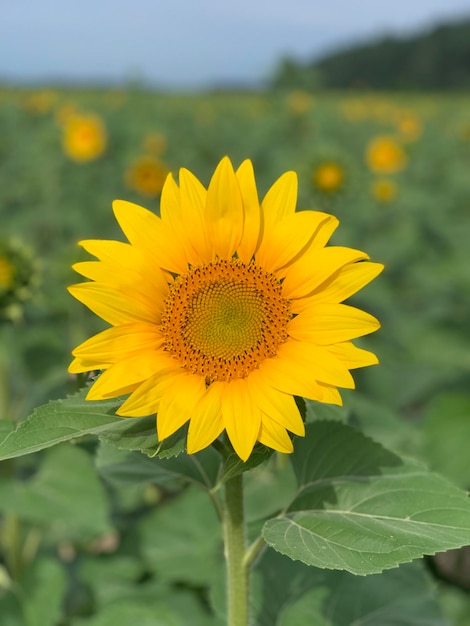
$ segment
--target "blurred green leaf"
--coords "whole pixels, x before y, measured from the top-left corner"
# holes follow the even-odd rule
[[[406,462],[352,428],[337,422],[317,422],[308,426],[306,438],[298,440],[292,459],[298,482],[298,494],[284,515],[265,523],[263,535],[268,544],[280,552],[307,564],[322,568],[339,569],[362,575],[380,572],[425,555],[470,544],[470,501],[466,494],[441,477],[412,462]]]
[[[254,573],[256,593],[254,593],[256,622],[257,626],[303,626],[308,623],[323,626],[349,626],[356,624],[365,626],[449,626],[441,613],[436,597],[436,590],[426,573],[421,563],[408,564],[382,574],[363,577],[354,576],[346,572],[330,571],[307,567],[298,562],[294,562],[269,549],[263,555]]]
[[[447,392],[436,397],[429,403],[424,412],[423,423],[424,445],[426,457],[432,468],[442,473],[464,489],[470,489],[470,465],[468,461],[468,450],[470,439],[470,395],[456,392]]]
[[[184,582],[199,586],[210,582],[223,565],[221,529],[216,513],[207,494],[196,487],[189,487],[184,492],[161,505],[141,522],[139,530],[142,541],[143,556],[149,569],[154,572],[164,581]]]
[[[21,519],[36,524],[44,525],[48,531],[54,534],[55,540],[65,537],[81,539],[88,536],[95,536],[109,531],[106,493],[96,474],[92,458],[83,450],[74,446],[60,446],[47,452],[36,475],[24,482],[7,478],[0,479],[0,511],[14,513]]]
[[[76,626],[180,626],[184,626],[183,622],[176,612],[162,603],[161,605],[148,606],[135,602],[130,601],[122,602],[118,601],[107,607],[106,607],[95,616],[91,618],[78,620],[76,622]]]
[[[0,592],[0,614],[2,626],[57,626],[62,614],[62,603],[66,585],[65,572],[58,562],[46,557],[37,560],[11,588],[11,590],[4,592]]]
[[[130,452],[115,448],[112,444],[102,443],[96,456],[98,470],[105,479],[116,482],[152,482],[166,487],[173,486],[182,479],[189,480],[199,484],[207,489],[211,489],[216,483],[221,464],[219,455],[213,448],[209,447],[199,453],[192,455],[182,452],[177,456],[167,458],[149,457],[139,452]]]

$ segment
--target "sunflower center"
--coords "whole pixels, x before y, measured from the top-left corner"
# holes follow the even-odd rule
[[[236,259],[228,260],[218,260],[209,264],[192,268],[185,274],[177,277],[171,288],[162,317],[162,329],[165,339],[165,349],[179,360],[189,371],[203,376],[208,384],[217,380],[222,381],[245,377],[260,365],[263,360],[276,354],[278,346],[287,339],[287,323],[291,317],[288,300],[282,297],[280,282],[272,275],[265,272],[254,263],[245,264]]]

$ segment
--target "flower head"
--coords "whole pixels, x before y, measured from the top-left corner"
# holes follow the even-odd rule
[[[377,202],[382,203],[388,203],[394,200],[397,194],[397,187],[394,181],[386,178],[382,178],[376,180],[372,182],[371,191],[373,196]]]
[[[81,245],[99,261],[76,263],[75,270],[92,281],[69,287],[72,294],[112,326],[73,350],[72,374],[95,369],[105,370],[90,389],[87,398],[95,400],[130,394],[118,411],[118,415],[138,417],[157,413],[156,427],[159,440],[167,438],[188,421],[187,451],[192,454],[206,447],[225,431],[239,457],[246,461],[257,441],[283,453],[294,449],[288,432],[302,436],[305,428],[295,401],[295,395],[341,405],[338,389],[355,387],[349,370],[377,363],[376,355],[352,345],[351,339],[373,332],[380,326],[374,317],[342,302],[379,274],[383,266],[369,261],[366,253],[345,247],[325,247],[338,222],[335,217],[318,211],[296,212],[297,176],[289,171],[278,179],[259,203],[252,163],[246,159],[235,172],[226,156],[218,165],[207,189],[187,169],[180,169],[178,186],[170,173],[166,179],[161,198],[161,217],[126,201],[114,201],[114,213],[129,243],[95,240],[81,241]]]
[[[313,183],[316,189],[326,194],[331,194],[340,190],[344,183],[344,171],[339,163],[332,161],[325,161],[317,166],[313,171],[312,178]]]
[[[31,298],[38,280],[38,271],[31,252],[22,242],[15,239],[0,239],[0,322],[7,321],[17,321],[22,318],[24,302]]]
[[[93,160],[102,155],[106,147],[107,140],[105,128],[100,118],[96,115],[91,114],[89,115],[74,115],[66,119],[63,128],[63,149],[67,156],[73,160],[79,162],[85,162]]]
[[[165,180],[168,174],[168,169],[161,161],[154,157],[149,155],[143,155],[135,160],[126,171],[125,180],[128,187],[147,197],[156,197],[161,193]]]
[[[404,150],[400,143],[392,137],[386,136],[378,136],[368,144],[366,154],[366,160],[370,169],[375,172],[385,174],[391,174],[400,171],[406,166],[407,158]]]

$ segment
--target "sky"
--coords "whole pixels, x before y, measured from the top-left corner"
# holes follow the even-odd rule
[[[224,84],[252,85],[269,79],[283,57],[288,56],[301,61],[309,61],[328,51],[385,34],[410,34],[438,23],[470,16],[470,0],[394,0],[388,3],[377,0],[270,0],[240,0],[224,2],[219,0],[0,0],[0,82],[53,83],[116,83],[140,81],[151,86],[176,89],[198,89]]]

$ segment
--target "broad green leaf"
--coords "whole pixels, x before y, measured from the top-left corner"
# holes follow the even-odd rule
[[[4,478],[0,480],[0,511],[16,514],[19,518],[32,523],[42,525],[54,536],[55,542],[59,538],[73,538],[82,539],[87,536],[96,536],[110,531],[110,526],[107,517],[107,499],[105,491],[96,474],[92,458],[83,450],[75,446],[60,446],[47,452],[36,475],[24,482]]]
[[[255,585],[259,590],[255,597],[256,626],[303,626],[307,624],[318,626],[350,626],[354,624],[365,626],[449,626],[442,615],[436,599],[436,591],[421,563],[408,564],[382,574],[365,577],[358,577],[345,572],[321,570],[290,561],[278,553],[268,550],[262,557],[255,571]]]
[[[184,626],[181,618],[170,608],[163,603],[152,606],[143,605],[138,602],[127,601],[125,602],[116,602],[111,605],[106,607],[95,616],[91,618],[76,621],[77,626],[180,626]]]
[[[154,572],[161,580],[194,584],[198,586],[211,581],[222,564],[222,553],[220,525],[210,499],[206,493],[195,487],[189,487],[186,491],[163,504],[143,520],[139,529],[143,555],[149,569]]]
[[[263,535],[268,544],[278,551],[307,564],[322,568],[345,570],[355,574],[368,574],[377,573],[425,555],[470,544],[470,501],[465,493],[440,476],[430,472],[420,465],[402,459],[352,428],[337,422],[319,422],[308,425],[306,438],[297,440],[292,460],[298,483],[298,493],[285,514],[265,523]]]
[[[98,618],[107,613],[107,607],[116,603],[134,606],[138,604],[153,610],[155,614],[167,614],[171,608],[172,619],[176,615],[180,617],[183,626],[187,623],[196,626],[216,626],[208,610],[191,591],[176,587],[162,580],[157,576],[150,577],[145,575],[148,570],[140,558],[135,557],[114,555],[100,556],[93,556],[89,555],[80,560],[79,568],[77,574],[81,582],[86,584],[93,594],[93,605]]]
[[[19,424],[15,430],[6,434],[0,442],[0,460],[11,458],[38,451],[56,444],[67,441],[90,434],[98,435],[107,429],[115,427],[120,428],[126,420],[115,415],[115,411],[119,404],[116,400],[111,401],[89,402],[84,400],[85,390],[64,400],[53,401],[36,409],[31,416]]]
[[[156,436],[155,415],[141,418],[124,418],[117,416],[115,412],[122,402],[118,399],[97,401],[85,401],[86,388],[77,393],[62,400],[56,400],[39,407],[13,431],[0,431],[0,460],[11,458],[38,451],[56,444],[88,435],[95,435],[113,443],[116,447],[129,450],[140,450],[150,456],[170,457],[178,454],[184,449],[185,437],[184,429],[180,429],[175,435],[159,443]]]
[[[220,457],[214,449],[209,447],[197,454],[191,455],[182,452],[177,456],[167,458],[149,457],[139,452],[119,450],[110,444],[102,443],[98,451],[96,460],[98,469],[104,478],[113,482],[138,482],[143,483],[148,482],[155,483],[167,487],[176,486],[183,479],[198,483],[207,489],[212,489],[216,482],[220,467]]]
[[[442,473],[451,479],[462,488],[470,489],[470,465],[468,461],[468,444],[470,440],[470,394],[447,392],[436,397],[426,408],[423,421],[424,447],[427,460],[433,469]]]
[[[66,580],[65,571],[58,562],[48,558],[39,558],[34,564],[30,566],[10,590],[4,592],[0,591],[0,623],[4,626],[54,626],[59,623],[62,612],[63,597],[66,589]]]

